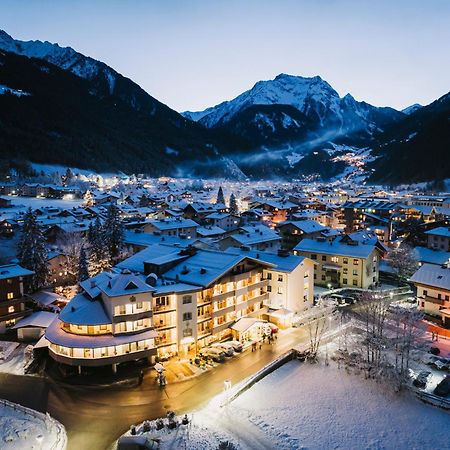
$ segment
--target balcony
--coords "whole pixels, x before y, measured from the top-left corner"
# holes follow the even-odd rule
[[[435,304],[441,306],[445,305],[444,304],[444,299],[440,299],[433,297],[428,296],[425,296],[421,297],[417,297],[421,300],[426,302]]]
[[[157,314],[158,313],[174,311],[176,311],[176,307],[170,304],[171,305],[153,305],[153,313]]]
[[[213,318],[221,316],[234,311],[235,307],[235,305],[234,304],[227,306],[227,307],[215,310],[212,312],[212,316]]]

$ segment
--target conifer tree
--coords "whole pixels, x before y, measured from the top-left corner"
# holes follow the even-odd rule
[[[80,252],[79,258],[78,277],[78,282],[80,282],[85,280],[90,277],[89,276],[89,267],[86,252],[84,248],[84,246],[82,246]]]
[[[229,206],[230,214],[236,215],[239,213],[238,208],[237,202],[234,193],[231,193],[230,197],[230,201]]]
[[[110,269],[110,257],[105,240],[103,227],[98,217],[97,217],[92,225],[90,224],[88,232],[88,241],[90,246],[89,253],[89,272],[90,276],[94,276],[101,272],[106,271]]]
[[[216,202],[216,204],[225,204],[225,200],[223,190],[221,186],[220,186],[218,190]]]
[[[121,249],[123,245],[123,226],[119,215],[119,211],[117,207],[113,204],[108,207],[107,216],[103,228],[104,240],[108,250],[111,260],[111,264],[119,255]]]
[[[25,268],[34,272],[29,286],[32,291],[37,290],[47,285],[48,280],[49,270],[47,258],[47,252],[44,235],[41,227],[37,221],[36,215],[30,208],[25,212],[22,232],[18,246],[18,250],[17,254],[20,265]]]

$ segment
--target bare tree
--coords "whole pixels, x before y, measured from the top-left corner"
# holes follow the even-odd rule
[[[69,232],[63,234],[58,238],[57,245],[60,250],[65,256],[65,270],[66,270],[70,280],[70,282],[75,283],[77,281],[79,269],[79,260],[82,247],[86,245],[85,239],[78,233],[73,233]]]
[[[405,281],[416,271],[418,267],[418,263],[414,249],[410,246],[406,244],[401,244],[398,248],[394,249],[388,254],[387,259],[392,268],[394,269],[400,281]]]
[[[322,341],[323,336],[327,329],[327,322],[328,322],[326,317],[322,317],[308,323],[308,327],[309,337],[310,342],[309,349],[309,359],[312,361],[317,361],[318,350]]]

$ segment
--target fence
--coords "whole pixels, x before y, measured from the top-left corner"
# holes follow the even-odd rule
[[[0,399],[0,405],[3,405],[4,407],[12,409],[14,411],[19,411],[26,416],[29,416],[42,422],[48,431],[51,426],[55,427],[56,431],[57,439],[50,448],[50,450],[62,450],[66,449],[67,445],[67,437],[65,429],[62,424],[57,421],[51,417],[48,413],[45,414],[23,406],[19,404],[11,402],[5,399]]]

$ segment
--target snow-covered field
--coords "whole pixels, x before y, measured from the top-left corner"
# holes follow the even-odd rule
[[[267,376],[225,407],[225,393],[214,398],[207,406],[191,415],[192,423],[188,426],[180,426],[174,431],[151,432],[149,435],[162,437],[162,450],[173,448],[188,448],[192,450],[218,449],[219,442],[230,440],[238,449],[273,449],[282,450],[305,449],[437,449],[448,448],[450,413],[424,404],[417,400],[410,393],[396,394],[384,385],[349,374],[333,365],[302,363],[294,359]]]
[[[0,448],[3,450],[62,450],[66,448],[67,440],[65,429],[61,424],[49,416],[7,401],[0,400]]]

